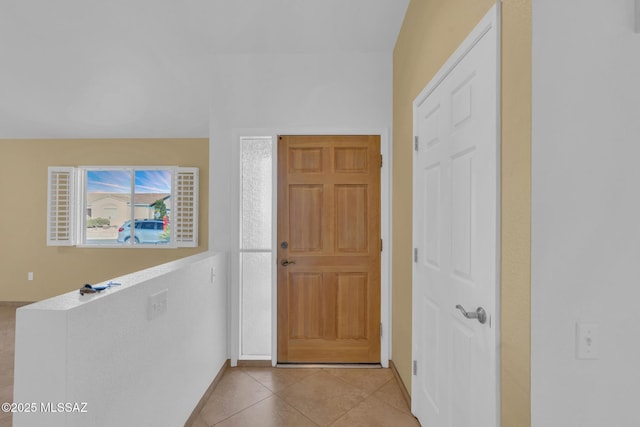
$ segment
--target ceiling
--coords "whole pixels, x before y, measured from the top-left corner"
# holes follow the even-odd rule
[[[55,0],[0,0],[0,138],[24,138],[162,136],[208,136],[209,97],[206,93],[211,67],[221,55],[248,54],[349,53],[392,52],[409,0]],[[137,120],[136,135],[127,134],[128,125]]]

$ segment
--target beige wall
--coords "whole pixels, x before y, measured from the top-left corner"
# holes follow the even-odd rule
[[[0,277],[0,301],[36,301],[79,288],[85,283],[93,283],[208,250],[209,139],[119,139],[115,140],[0,140],[0,183],[3,203],[0,216],[0,263],[2,267]],[[84,249],[73,247],[47,247],[46,239],[47,166],[78,166],[129,165],[149,166],[172,165],[198,167],[200,171],[199,247],[171,249]],[[27,274],[34,271],[34,281],[27,281]]]
[[[502,314],[501,351],[502,425],[524,427],[530,425],[530,258],[531,74],[531,0],[504,0],[502,6],[502,114],[502,207],[501,310]],[[411,385],[411,302],[412,240],[411,219],[412,181],[412,102],[462,41],[495,2],[491,0],[411,0],[394,52],[393,147],[393,347],[393,360],[409,392]]]

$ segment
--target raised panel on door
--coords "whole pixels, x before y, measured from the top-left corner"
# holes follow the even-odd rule
[[[365,273],[336,273],[337,283],[337,298],[336,302],[337,326],[337,339],[343,339],[366,340],[369,332],[367,327],[368,321],[368,275]]]
[[[420,342],[421,350],[420,366],[425,370],[418,380],[422,393],[427,399],[427,403],[436,414],[440,411],[442,374],[444,371],[444,364],[449,362],[441,358],[441,341],[440,322],[441,311],[437,303],[425,297],[421,301],[422,322],[421,329],[423,331],[425,339]]]
[[[281,136],[279,140],[278,203],[278,362],[322,362],[355,363],[380,362],[380,244],[380,154],[379,137],[365,136]]]
[[[462,153],[457,153],[451,157],[451,173],[451,218],[452,274],[461,280],[473,281],[472,268],[473,260],[472,243],[475,225],[474,212],[473,171],[474,150],[468,150]]]
[[[369,221],[368,202],[368,188],[366,184],[351,184],[347,185],[336,185],[334,189],[335,199],[335,233],[336,251],[341,252],[360,253],[368,251],[368,225]]]
[[[300,252],[308,252],[321,251],[323,248],[323,238],[324,186],[316,184],[298,184],[289,186],[289,237],[288,244],[291,251]]]
[[[289,279],[289,304],[287,308],[290,320],[290,336],[294,339],[309,339],[335,336],[335,324],[331,322],[334,318],[327,310],[333,310],[335,297],[334,287],[325,282],[323,273],[291,273]]]
[[[425,249],[425,262],[429,267],[439,270],[440,266],[441,252],[440,236],[441,232],[441,223],[440,218],[442,206],[441,205],[441,168],[439,162],[426,168],[423,172],[424,204],[423,209],[425,217],[423,240],[423,246]]]
[[[334,153],[334,171],[340,173],[368,173],[369,169],[369,159],[370,149],[361,147],[335,147],[333,151]]]
[[[473,332],[457,318],[449,322],[450,328],[450,370],[451,374],[450,378],[451,396],[455,398],[448,399],[448,417],[451,421],[451,426],[469,426],[473,425],[472,418],[473,412],[470,410],[473,396],[472,393],[479,391],[473,377],[471,369],[471,363],[473,356]]]
[[[289,161],[288,166],[289,173],[298,173],[302,174],[315,173],[319,173],[323,172],[323,147],[311,147],[307,148],[303,147],[298,147],[289,149],[288,157]]]

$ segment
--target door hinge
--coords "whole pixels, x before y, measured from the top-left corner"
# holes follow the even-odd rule
[[[414,262],[417,263],[418,261],[418,248],[414,248]]]
[[[381,321],[380,326],[380,336],[382,339],[383,335],[383,325]]]
[[[383,240],[381,237],[380,242],[380,251],[383,252]]]
[[[419,150],[419,138],[416,134],[416,136],[414,136],[414,150],[417,151]]]
[[[383,166],[383,156],[381,153],[380,158],[380,168],[384,167]]]
[[[416,376],[417,376],[418,368],[418,364],[417,360],[413,360],[413,375]]]

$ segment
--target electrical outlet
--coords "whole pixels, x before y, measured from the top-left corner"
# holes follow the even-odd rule
[[[576,328],[576,359],[599,359],[599,346],[600,342],[599,331],[599,325],[594,323],[577,323]]]
[[[29,281],[33,281],[34,279],[34,273],[32,272],[28,272],[27,279]]]
[[[164,290],[148,297],[147,314],[147,319],[152,320],[163,314],[167,312],[168,296],[168,290]]]

